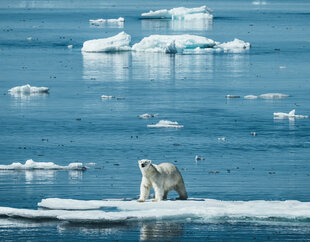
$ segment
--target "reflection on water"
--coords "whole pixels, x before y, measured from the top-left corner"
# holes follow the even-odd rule
[[[151,223],[149,224],[143,224],[140,230],[140,240],[143,241],[155,240],[158,241],[165,240],[172,241],[177,238],[181,238],[183,235],[183,227],[181,224],[173,223]]]
[[[85,79],[95,79],[101,81],[105,81],[107,77],[114,80],[119,81],[127,81],[130,74],[131,58],[131,52],[109,53],[88,53],[82,52],[83,58],[83,72],[84,70],[83,77]]]
[[[89,24],[90,28],[124,28],[124,22],[114,21],[116,22],[110,22],[104,21],[106,22],[101,22],[91,23]]]
[[[225,70],[232,77],[237,77],[249,69],[249,55],[244,54],[211,53],[196,55],[185,55],[158,53],[136,52],[123,52],[119,53],[83,53],[83,78],[86,80],[109,81],[126,81],[134,79],[137,80],[169,80],[183,79],[187,76],[192,78],[197,76],[198,79],[205,71],[209,75],[215,73],[216,69]]]
[[[25,172],[25,176],[26,184],[31,184],[34,182],[42,182],[52,184],[55,179],[56,173],[56,171],[54,170],[26,170]]]
[[[50,95],[47,93],[33,93],[29,94],[21,93],[10,93],[12,102],[11,103],[12,106],[19,107],[25,107],[31,104],[31,106],[39,106],[43,103],[37,101],[40,100],[45,99]]]
[[[193,19],[189,20],[179,19],[172,20],[162,19],[142,19],[141,21],[141,25],[143,30],[158,30],[165,29],[163,30],[184,31],[190,31],[188,30],[194,31],[192,30],[199,31],[212,30],[213,23],[212,19]]]

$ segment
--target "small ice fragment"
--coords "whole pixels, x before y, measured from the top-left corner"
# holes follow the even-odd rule
[[[91,162],[90,163],[86,163],[85,165],[94,166],[98,164]]]
[[[222,141],[225,142],[226,141],[226,137],[220,137],[216,139],[220,140],[218,141]]]
[[[127,34],[123,31],[116,35],[111,37],[100,39],[89,40],[84,42],[81,51],[86,52],[113,52],[128,51],[132,49],[129,45],[131,40],[131,36]]]
[[[157,124],[149,125],[147,125],[147,127],[156,128],[181,128],[185,127],[183,125],[179,125],[178,122],[171,121],[167,120],[160,120]]]
[[[258,97],[259,96],[251,95],[247,95],[243,97],[245,98],[243,99],[257,99]]]
[[[267,99],[278,99],[285,98],[289,97],[289,95],[280,93],[265,93],[267,94],[263,94],[259,95],[260,98]]]
[[[115,96],[111,96],[103,95],[100,97],[103,99],[110,99],[115,98]]]
[[[250,49],[250,45],[251,46],[249,42],[246,42],[242,40],[235,38],[234,40],[229,42],[218,44],[213,48],[218,48],[224,51],[225,52],[239,53],[244,51]]]
[[[240,96],[236,95],[227,95],[224,97],[228,99],[231,98],[240,98]]]
[[[8,90],[8,92],[12,95],[24,94],[25,95],[36,94],[43,93],[47,93],[49,92],[49,88],[45,87],[37,87],[31,86],[28,84],[27,84],[23,86],[17,86]]]
[[[284,66],[281,66],[278,68],[282,69],[286,69],[288,67]]]
[[[27,37],[28,42],[29,41],[32,41],[34,39],[31,37]]]
[[[274,119],[282,119],[289,118],[287,119],[302,118],[307,118],[310,116],[302,115],[296,115],[295,113],[295,109],[294,109],[288,113],[284,113],[280,112],[277,113],[273,113],[274,117]]]
[[[255,132],[251,132],[252,137],[253,136],[257,136],[257,133]]]
[[[98,25],[102,23],[123,23],[125,21],[124,18],[120,17],[117,19],[98,19],[94,20],[90,19],[89,22],[93,25]]]
[[[68,49],[72,49],[73,47],[73,45],[68,45],[67,47]]]
[[[138,116],[143,119],[148,119],[149,118],[158,116],[158,113],[154,114],[152,114],[146,113]]]

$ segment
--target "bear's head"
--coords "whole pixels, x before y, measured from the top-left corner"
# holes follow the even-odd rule
[[[151,164],[151,160],[143,159],[138,161],[139,165],[139,168],[142,170],[146,170]]]

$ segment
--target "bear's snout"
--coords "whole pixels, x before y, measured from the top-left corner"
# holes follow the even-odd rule
[[[144,163],[142,164],[141,165],[142,168],[146,166],[145,165]]]

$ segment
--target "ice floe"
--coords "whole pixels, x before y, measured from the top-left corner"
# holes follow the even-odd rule
[[[150,11],[146,13],[142,13],[141,16],[142,18],[155,19],[190,19],[188,20],[195,19],[212,19],[213,15],[210,13],[213,11],[205,6],[200,6],[202,7],[192,8],[187,8],[183,7],[173,8],[169,10],[165,9],[154,11]]]
[[[138,116],[143,119],[148,119],[152,117],[155,117],[159,115],[158,113],[154,114],[144,113],[146,114],[142,114]]]
[[[256,99],[259,97],[255,95],[247,95],[243,97],[245,98],[243,99]]]
[[[154,128],[181,128],[185,127],[183,125],[179,125],[178,122],[174,121],[164,120],[160,120],[157,124],[147,125],[147,127]]]
[[[263,94],[259,95],[260,98],[267,99],[278,99],[285,98],[289,97],[289,95],[280,93],[265,93],[267,94]]]
[[[13,96],[33,95],[46,94],[49,92],[49,88],[45,87],[40,87],[30,86],[28,83],[27,85],[21,86],[17,86],[8,90],[9,94],[11,94]]]
[[[124,18],[120,17],[117,19],[98,19],[94,20],[90,19],[89,22],[94,25],[97,25],[103,23],[123,23],[125,21]]]
[[[273,113],[274,117],[274,119],[284,119],[289,118],[287,119],[303,118],[307,118],[310,116],[300,115],[296,115],[295,113],[295,109],[294,109],[288,113],[279,112],[275,113]]]
[[[21,209],[6,207],[0,207],[0,216],[19,217],[33,219],[53,219],[72,222],[77,222],[90,223],[95,222],[99,223],[122,222],[150,221],[163,220],[176,221],[180,220],[185,221],[196,221],[209,223],[213,221],[218,222],[219,220],[226,221],[258,221],[266,220],[269,221],[288,221],[286,222],[307,221],[310,217],[310,202],[302,202],[294,200],[280,201],[266,201],[262,200],[250,201],[224,201],[212,199],[189,199],[186,201],[175,201],[171,200],[156,202],[147,201],[143,203],[139,203],[135,200],[90,200],[86,201],[69,199],[51,198],[47,198],[38,203],[38,206],[49,209]],[[114,212],[108,209],[115,208]]]
[[[231,94],[227,95],[224,97],[228,99],[235,98],[240,98],[240,96],[238,95],[229,95]]]
[[[104,99],[111,99],[116,97],[114,96],[103,95],[105,94],[101,95],[101,98]]]
[[[215,42],[214,40],[201,36],[185,34],[183,35],[152,35],[143,38],[140,42],[136,43],[131,47],[129,45],[132,37],[124,32],[122,32],[112,37],[101,39],[89,40],[84,42],[82,50],[84,52],[112,52],[129,51],[131,50],[139,52],[157,52],[175,54],[177,53],[182,54],[202,54],[212,52],[224,52],[239,53],[250,48],[250,43],[236,39],[233,41],[225,43]]]
[[[114,36],[106,38],[100,39],[89,40],[84,42],[83,44],[82,51],[87,52],[113,52],[128,51],[132,48],[129,45],[132,37],[124,32],[120,32],[120,33]]]
[[[35,169],[44,170],[82,170],[86,169],[85,166],[84,167],[82,163],[70,163],[69,165],[65,166],[63,166],[57,165],[52,162],[36,162],[31,159],[25,162],[25,164],[19,163],[20,162],[13,163],[9,165],[0,165],[0,170],[37,170]]]

